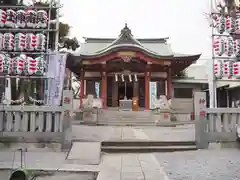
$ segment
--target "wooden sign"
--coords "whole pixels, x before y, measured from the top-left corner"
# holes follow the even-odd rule
[[[129,52],[131,51],[127,52],[129,51],[125,52],[118,52],[118,56],[122,58],[121,59],[125,62],[130,62],[131,59],[136,56],[136,53],[134,52]]]
[[[172,63],[169,61],[164,61],[163,64],[166,65],[170,65]]]
[[[80,63],[84,65],[89,65],[91,63],[87,60],[84,60]]]
[[[127,56],[130,57],[135,57],[136,55],[136,53],[134,52],[128,51],[124,51],[126,52],[118,52],[118,56],[123,57]]]

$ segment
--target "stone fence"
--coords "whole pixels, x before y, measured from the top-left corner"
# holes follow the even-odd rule
[[[238,108],[207,108],[205,111],[206,114],[204,114],[197,116],[197,119],[195,123],[195,130],[196,134],[195,135],[197,143],[200,149],[201,148],[207,148],[209,143],[216,142],[235,142],[237,139],[237,128],[240,124],[240,109]]]
[[[240,124],[240,109],[238,108],[206,108],[206,106],[203,102],[206,97],[206,93],[202,92],[197,92],[195,95],[195,119],[196,117],[195,126],[195,136],[198,148],[208,148],[209,143],[220,142],[236,142],[237,138],[237,128]],[[204,104],[202,106],[201,103],[203,103]]]
[[[63,131],[63,116],[64,114],[62,106],[33,106],[35,105],[28,106],[24,106],[12,105],[8,106],[2,105],[0,108],[0,132],[1,130],[0,138],[3,137],[22,138],[28,141],[33,141],[43,139],[47,141],[58,141]]]
[[[72,92],[64,89],[63,94],[63,101],[61,106],[48,106],[26,105],[0,105],[0,144],[5,142],[9,143],[13,142],[36,143],[40,142],[43,143],[56,143],[67,144],[66,141],[70,142],[69,135],[71,127],[71,123],[72,99]]]

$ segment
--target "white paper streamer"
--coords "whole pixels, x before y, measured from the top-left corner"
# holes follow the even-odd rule
[[[127,76],[129,77],[129,81],[132,82],[132,78],[130,74]]]
[[[134,78],[137,83],[138,80],[136,73],[135,75],[134,73]]]
[[[124,83],[124,76],[125,75],[121,74],[121,78]]]

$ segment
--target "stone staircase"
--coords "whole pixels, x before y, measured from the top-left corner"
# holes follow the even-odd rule
[[[154,126],[155,124],[155,123],[152,112],[150,111],[126,111],[110,110],[106,110],[99,114],[97,122],[98,125],[104,125],[129,126],[136,126],[134,125],[143,126]]]
[[[102,152],[113,153],[134,153],[139,152],[137,153],[156,152],[166,152],[185,151],[193,151],[198,149],[196,145],[195,141],[146,141],[140,140],[142,141],[103,141],[101,146],[101,150]]]

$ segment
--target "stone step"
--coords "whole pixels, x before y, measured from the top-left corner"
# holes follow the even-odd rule
[[[98,119],[98,122],[156,122],[154,120],[148,119]]]
[[[129,140],[124,140],[119,141],[103,141],[101,144],[101,146],[115,146],[113,147],[120,146],[124,146],[128,147],[133,146],[139,146],[143,147],[154,146],[195,146],[196,144],[196,142],[194,141],[158,141],[140,140],[133,140],[135,141]]]
[[[154,117],[150,116],[147,117],[143,116],[133,116],[129,117],[123,116],[99,116],[100,119],[151,119]]]
[[[132,120],[133,121],[127,120],[109,120],[105,121],[101,120],[98,120],[99,123],[155,123],[155,121],[145,120],[146,121]]]
[[[145,117],[147,118],[151,116],[152,114],[148,112],[140,112],[142,113],[136,112],[117,112],[119,111],[114,112],[110,112],[110,113],[107,111],[106,111],[102,113],[101,116],[106,117],[124,117],[128,118],[137,117]]]
[[[132,126],[136,125],[134,126],[145,125],[154,125],[155,127],[155,122],[97,122],[98,125],[111,125],[122,126],[126,125],[124,126],[130,125],[134,125]]]
[[[121,123],[123,124],[117,123],[110,123],[112,124],[108,123],[103,124],[105,123],[99,123],[96,125],[101,126],[118,126],[122,127],[127,126],[131,126],[135,127],[140,126],[156,126],[156,125],[152,123],[153,124],[148,123],[148,124],[143,123],[139,124],[141,123],[134,123],[136,124],[131,123],[133,124],[127,123]]]
[[[155,141],[137,140],[122,140],[118,141],[103,141],[101,144],[101,151],[111,153],[121,153],[126,152],[124,153],[143,152],[165,152],[184,151],[197,150],[197,149],[195,141]]]
[[[168,152],[185,151],[192,151],[197,150],[197,147],[193,145],[194,146],[102,146],[101,149],[102,152],[113,153],[134,153],[159,152]]]

